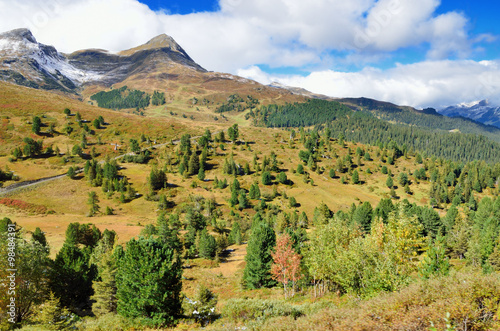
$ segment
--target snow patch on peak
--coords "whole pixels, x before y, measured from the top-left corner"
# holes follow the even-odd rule
[[[480,101],[475,101],[467,103],[461,103],[457,105],[457,107],[466,108],[471,108],[477,106],[484,107],[489,105],[489,101],[487,100],[478,100]]]
[[[2,33],[0,33],[0,39],[16,40],[20,41],[21,40],[25,40],[31,43],[35,43],[36,44],[37,42],[35,38],[29,29],[21,28]]]
[[[53,47],[37,43],[30,31],[26,29],[19,29],[0,34],[0,58],[9,59],[31,59],[36,61],[40,67],[52,75],[57,76],[61,74],[74,82],[79,84],[98,79],[101,76],[97,73],[80,70],[71,65],[66,57],[61,54]]]

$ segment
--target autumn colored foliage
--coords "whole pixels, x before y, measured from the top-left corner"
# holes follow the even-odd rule
[[[300,272],[300,268],[301,256],[295,252],[292,246],[292,242],[290,236],[286,233],[278,237],[275,250],[271,255],[273,259],[273,264],[271,268],[271,273],[273,278],[283,284],[285,299],[287,296],[287,288],[289,283],[292,282],[292,297],[294,293],[295,283],[303,276]]]
[[[47,208],[44,206],[37,205],[25,202],[26,201],[12,199],[8,198],[4,198],[0,199],[0,204],[10,207],[29,212],[29,213],[38,214],[44,214],[47,212]]]

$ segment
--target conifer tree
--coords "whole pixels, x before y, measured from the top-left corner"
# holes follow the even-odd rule
[[[38,135],[40,134],[41,128],[41,121],[40,117],[36,116],[33,117],[32,126],[32,132]]]
[[[94,302],[92,306],[92,310],[95,315],[99,316],[104,314],[116,312],[117,301],[116,294],[116,272],[117,268],[116,264],[117,254],[113,254],[113,250],[116,236],[116,233],[113,231],[104,230],[102,239],[99,242],[94,251],[91,258],[91,262],[96,264],[98,276],[92,285],[94,294],[91,298]]]
[[[241,227],[239,223],[238,222],[234,222],[231,228],[231,230],[228,237],[229,244],[235,244],[240,245],[242,241]]]
[[[197,176],[200,181],[204,181],[205,179],[205,172],[203,168],[204,167],[200,167],[198,172],[198,176]]]
[[[244,190],[240,190],[238,198],[238,206],[240,210],[242,210],[246,208],[248,208],[249,203],[247,198],[246,193]]]
[[[229,128],[228,131],[228,135],[231,141],[234,143],[236,142],[239,136],[239,131],[238,126],[239,125],[235,124]]]
[[[279,182],[279,183],[283,184],[287,184],[288,183],[288,179],[286,173],[284,172],[280,172],[277,177],[279,178],[277,178]]]
[[[393,185],[393,180],[391,176],[389,175],[387,178],[386,183],[386,185],[388,188],[392,188],[394,184]]]
[[[357,170],[354,170],[352,176],[352,183],[354,184],[358,184],[360,183],[359,178],[359,174]]]
[[[214,258],[216,254],[217,246],[216,241],[214,237],[208,233],[206,229],[205,229],[201,231],[200,235],[200,239],[198,245],[198,251],[200,255],[200,257],[208,259],[212,259]]]
[[[59,299],[51,292],[49,297],[43,304],[38,307],[39,310],[34,314],[33,321],[39,325],[50,329],[62,330],[70,326],[71,319],[69,319],[70,313],[68,309],[64,308]]]
[[[262,174],[262,184],[265,185],[270,185],[272,184],[272,180],[271,173],[268,171],[264,171]]]
[[[94,191],[90,191],[88,195],[88,199],[87,203],[90,207],[89,215],[90,217],[94,216],[99,212],[100,208],[99,204],[98,206],[99,200],[96,193]]]
[[[445,248],[444,237],[438,235],[432,243],[427,251],[424,259],[421,263],[419,269],[419,274],[424,278],[429,278],[433,276],[444,276],[448,274],[450,268],[450,264],[445,252]]]
[[[257,221],[255,225],[252,228],[252,233],[248,242],[246,260],[247,264],[244,270],[243,280],[246,286],[251,289],[255,289],[263,287],[270,287],[275,285],[275,282],[272,278],[270,271],[272,263],[272,258],[271,253],[276,241],[275,231],[264,221]]]
[[[372,219],[373,213],[373,209],[370,203],[365,201],[362,205],[356,208],[353,214],[353,221],[361,226],[362,229],[367,233],[369,233],[371,228]]]
[[[196,153],[192,153],[188,163],[188,173],[189,175],[193,175],[198,174],[200,167],[200,163],[198,155]]]
[[[83,307],[89,307],[89,297],[93,294],[92,283],[96,275],[96,271],[95,266],[89,264],[90,255],[88,254],[88,250],[81,249],[72,243],[65,242],[63,246],[56,256],[50,276],[50,285],[51,289],[60,300],[62,305],[74,311]]]
[[[118,301],[117,310],[120,315],[131,318],[141,318],[144,324],[150,327],[158,327],[173,324],[181,311],[181,302],[180,293],[182,286],[181,278],[182,274],[181,261],[174,254],[174,250],[151,238],[130,239],[118,260],[116,276],[117,294]]]

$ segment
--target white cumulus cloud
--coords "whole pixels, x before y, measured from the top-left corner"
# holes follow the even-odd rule
[[[435,13],[441,1],[437,0],[309,0],[252,0],[219,0],[220,11],[201,12],[184,15],[172,15],[165,11],[153,11],[137,0],[48,0],[44,1],[28,0],[0,0],[0,30],[4,31],[21,27],[29,27],[41,42],[52,44],[65,52],[86,48],[102,48],[116,51],[134,47],[161,33],[171,34],[195,60],[208,69],[233,72],[240,68],[255,64],[266,64],[273,67],[319,65],[329,57],[329,52],[352,52],[368,58],[377,58],[376,53],[384,53],[411,46],[428,45],[428,56],[433,59],[441,59],[453,55],[465,56],[472,50],[472,43],[467,31],[467,18],[461,13],[451,12],[440,15]]]
[[[167,11],[154,11],[137,0],[0,0],[0,32],[22,27],[30,28],[40,42],[51,45],[64,52],[88,48],[98,48],[117,51],[135,47],[162,33],[170,34],[188,53],[197,62],[208,70],[237,73],[265,82],[277,78],[290,85],[301,86],[317,92],[335,96],[365,96],[412,105],[432,105],[460,98],[460,102],[480,96],[488,96],[498,92],[496,81],[485,76],[497,72],[497,62],[492,65],[462,60],[478,49],[477,43],[492,42],[496,37],[489,35],[471,36],[468,30],[468,19],[463,13],[451,12],[437,14],[440,0],[260,0],[219,0],[219,10],[211,12],[198,12],[185,15],[171,14]],[[410,48],[422,50],[426,62],[383,70],[367,68],[358,72],[344,73],[331,69],[354,64],[358,66],[390,58],[392,52]],[[271,77],[255,65],[274,67],[316,68],[317,72],[313,72],[307,76]],[[480,80],[488,82],[473,87]],[[450,58],[459,59],[454,61],[445,61]]]
[[[306,76],[290,75],[271,75],[264,72],[255,66],[239,71],[239,75],[268,84],[275,81],[285,85],[302,87],[313,92],[336,97],[368,97],[403,105],[418,107],[442,107],[456,104],[460,102],[470,102],[488,98],[492,103],[500,104],[500,61],[477,61],[460,60],[454,61],[442,60],[440,61],[429,61],[408,65],[399,65],[387,70],[382,70],[368,67],[358,72],[341,72],[330,70],[314,72]]]

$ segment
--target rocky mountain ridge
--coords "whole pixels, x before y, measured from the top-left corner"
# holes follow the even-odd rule
[[[500,107],[493,105],[492,106],[488,100],[483,100],[470,103],[464,103],[453,106],[450,106],[437,111],[441,114],[450,117],[462,117],[466,118],[488,125],[492,125],[500,128]]]
[[[108,51],[96,49],[80,50],[67,55],[59,52],[54,47],[39,43],[28,29],[18,29],[0,34],[0,79],[9,82],[29,87],[75,93],[84,85],[93,84],[109,86],[122,81],[138,73],[151,71],[159,62],[173,66],[179,65],[198,72],[206,72],[206,70],[193,61],[185,51],[170,36],[164,35],[157,36],[145,44],[137,47],[114,54]]]

